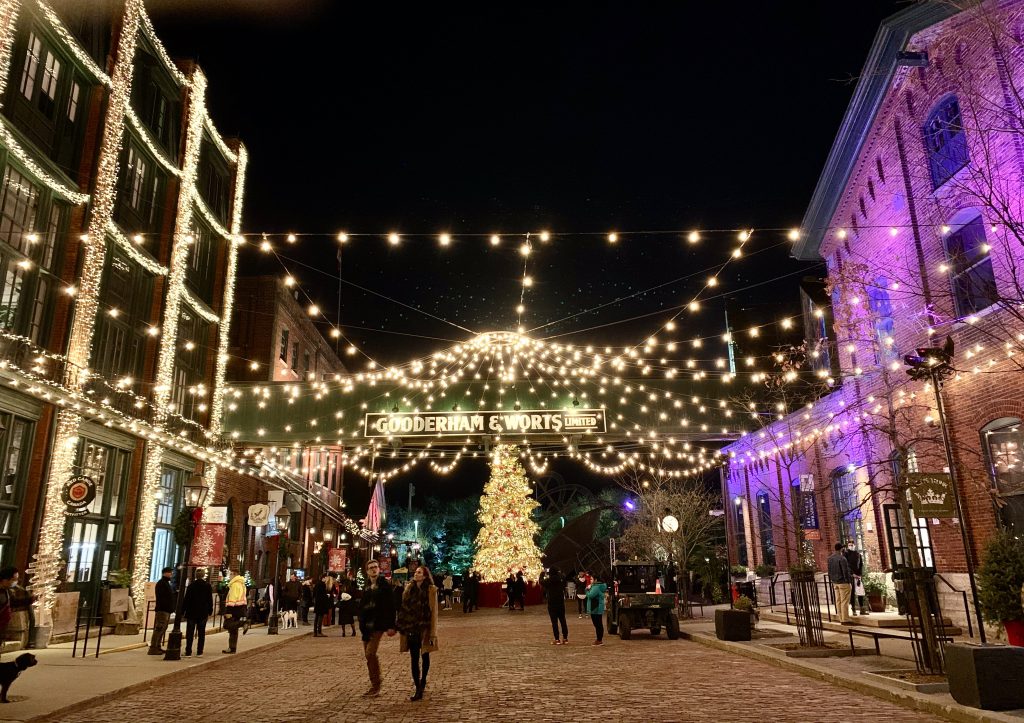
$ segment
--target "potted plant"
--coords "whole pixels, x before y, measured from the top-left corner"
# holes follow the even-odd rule
[[[745,595],[741,595],[734,605],[734,610],[745,612],[749,615],[749,623],[752,630],[759,618],[758,612],[754,604],[753,600]]]
[[[945,646],[945,660],[950,694],[958,703],[987,710],[1010,710],[1024,707],[1024,646],[1024,612],[1022,608],[1021,589],[1024,584],[1024,541],[1015,538],[1008,532],[1001,531],[991,539],[985,549],[977,575],[980,603],[984,617],[990,622],[1001,622],[1007,632],[1010,646],[992,645],[984,646],[955,643]]]
[[[732,577],[734,578],[745,579],[747,575],[748,570],[747,566],[736,564],[731,566],[730,571]]]
[[[886,601],[889,594],[888,585],[884,574],[880,573],[869,573],[863,576],[862,580],[866,596],[868,600],[871,612],[885,612],[886,608]]]
[[[768,564],[760,564],[755,567],[755,573],[758,578],[770,578],[775,575],[776,570],[775,566]]]
[[[980,602],[984,617],[990,622],[1000,622],[1004,627],[1010,645],[1024,646],[1024,609],[1021,597],[1024,584],[1024,539],[1017,538],[1003,530],[991,539],[985,549],[977,575]]]
[[[751,641],[751,631],[754,619],[751,612],[753,605],[751,600],[746,596],[740,596],[732,609],[715,609],[715,632],[718,639],[728,641]],[[746,601],[747,609],[740,609],[741,601]]]

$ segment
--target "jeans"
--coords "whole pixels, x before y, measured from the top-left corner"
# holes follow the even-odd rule
[[[591,614],[591,618],[595,629],[597,642],[603,641],[604,627],[602,614]]]
[[[560,623],[561,627],[562,639],[568,640],[568,632],[564,606],[559,609],[555,609],[549,608],[548,610],[555,641],[559,640],[559,633],[558,624]]]
[[[207,618],[206,616],[198,618],[188,618],[186,630],[186,655],[191,654],[194,635],[198,635],[197,647],[196,650],[197,654],[202,655],[204,650],[205,637]]]
[[[579,615],[583,615],[585,611],[584,606],[585,608],[585,598],[581,598],[577,597],[578,613]]]
[[[152,637],[150,643],[150,651],[156,651],[161,649],[165,632],[169,622],[170,613],[157,611],[155,615]]]
[[[411,669],[414,685],[418,687],[425,687],[430,664],[430,653],[420,653],[422,646],[422,638],[416,635],[412,635],[407,638],[408,649],[411,657]],[[420,659],[422,656],[422,674],[420,668]]]
[[[314,611],[314,635],[321,635],[322,631],[324,614],[315,610]]]
[[[381,675],[379,659],[377,653],[383,632],[374,632],[370,634],[368,639],[364,639],[364,652],[366,659],[371,687],[374,689],[379,689],[381,685]]]

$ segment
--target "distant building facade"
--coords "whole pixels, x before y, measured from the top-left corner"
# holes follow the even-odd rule
[[[804,558],[822,570],[834,543],[853,541],[865,552],[869,570],[891,570],[907,563],[910,542],[915,539],[923,563],[942,574],[943,611],[963,625],[965,610],[959,590],[969,590],[960,527],[965,525],[976,560],[987,539],[1000,527],[1024,530],[1024,377],[1019,356],[1024,349],[1024,321],[1021,317],[1022,210],[1018,191],[1024,174],[1024,113],[1017,90],[1024,85],[1024,2],[988,2],[963,13],[947,3],[919,3],[887,20],[880,29],[807,212],[793,253],[798,259],[824,259],[828,268],[827,290],[804,295],[805,331],[827,356],[814,364],[835,383],[833,392],[724,448],[729,460],[723,479],[731,558],[747,565],[772,564],[784,569]],[[921,346],[940,346],[948,335],[955,341],[957,374],[945,384],[944,395],[964,518],[921,515],[902,520],[894,505],[893,480],[905,471],[942,473],[946,466],[931,388],[907,378],[902,357]],[[806,539],[804,549],[795,549],[796,527]],[[898,419],[897,428],[886,431],[885,419]]]

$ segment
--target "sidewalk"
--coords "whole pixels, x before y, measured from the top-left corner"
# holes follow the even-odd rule
[[[759,623],[757,630],[776,632],[780,637],[744,642],[731,642],[718,640],[715,634],[714,623],[705,619],[689,622],[681,626],[681,637],[703,645],[769,663],[803,675],[857,691],[914,710],[933,714],[954,721],[987,721],[1003,723],[1021,723],[1024,719],[1024,710],[999,712],[985,711],[960,705],[947,693],[922,693],[902,688],[897,682],[867,675],[868,672],[914,669],[913,659],[909,650],[883,646],[883,655],[877,657],[872,649],[863,648],[864,654],[851,657],[809,658],[793,658],[771,645],[798,642],[796,627],[780,623]],[[825,640],[849,646],[848,636],[826,630]],[[863,649],[858,645],[858,653]],[[909,659],[903,657],[904,651]]]
[[[229,639],[226,632],[207,632],[203,657],[184,657],[179,661],[165,661],[162,656],[150,656],[140,636],[104,636],[100,657],[95,657],[92,640],[87,657],[81,658],[81,640],[76,658],[71,657],[71,643],[62,643],[45,649],[4,653],[2,662],[11,662],[22,652],[30,652],[36,655],[39,664],[21,673],[8,694],[9,704],[0,706],[0,723],[35,720],[73,709],[88,701],[142,688],[180,676],[193,674],[261,650],[267,650],[312,633],[312,626],[301,626],[296,629],[280,629],[277,636],[268,635],[266,626],[254,627],[245,635],[239,634],[236,655],[221,654]]]

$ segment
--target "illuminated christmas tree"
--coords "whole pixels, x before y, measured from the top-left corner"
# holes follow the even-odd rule
[[[484,488],[477,515],[482,526],[476,540],[477,550],[473,566],[486,582],[504,581],[509,574],[522,570],[527,579],[537,580],[542,570],[541,553],[534,541],[540,526],[531,518],[531,512],[539,504],[530,497],[531,489],[518,455],[518,448],[508,445],[498,445],[492,455],[490,463],[491,475]]]

